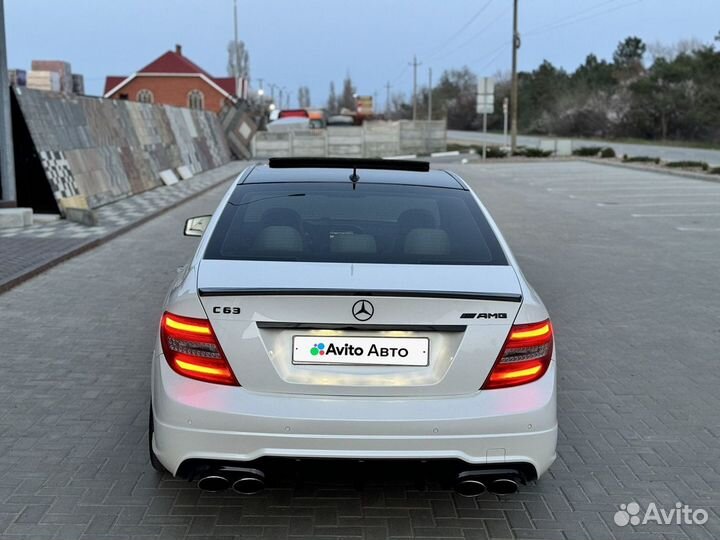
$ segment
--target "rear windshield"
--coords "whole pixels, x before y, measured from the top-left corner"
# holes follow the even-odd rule
[[[243,184],[236,188],[212,234],[205,255],[205,259],[414,264],[464,265],[506,265],[507,261],[493,232],[470,193],[464,190],[391,184],[358,184],[354,191],[351,183],[317,183]]]

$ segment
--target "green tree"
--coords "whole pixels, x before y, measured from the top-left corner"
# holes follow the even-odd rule
[[[631,36],[619,43],[613,55],[613,61],[618,71],[622,78],[626,78],[629,76],[635,76],[639,74],[643,71],[643,58],[647,49],[646,45],[639,37]]]
[[[460,69],[447,70],[443,72],[437,85],[433,91],[433,102],[435,110],[434,117],[442,117],[443,111],[447,119],[449,129],[477,129],[476,112],[477,77],[467,66]]]
[[[340,103],[340,107],[354,112],[356,107],[355,98],[356,89],[353,85],[352,80],[349,73],[344,80],[343,85],[343,89],[341,98]]]
[[[334,82],[330,82],[330,86],[327,104],[326,108],[329,114],[337,114],[338,110],[338,101],[336,93],[335,88]]]

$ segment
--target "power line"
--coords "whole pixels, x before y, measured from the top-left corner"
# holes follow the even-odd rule
[[[456,52],[465,47],[479,37],[484,36],[486,31],[502,19],[508,15],[508,11],[503,11],[480,30],[469,38],[454,48],[439,55],[435,55],[430,58],[431,59],[439,60],[448,56]]]
[[[605,6],[616,3],[621,0],[605,0],[586,9],[577,12],[573,14],[567,15],[556,20],[530,29],[526,32],[526,35],[534,35],[537,33],[543,32],[574,23],[585,18],[589,18],[602,14],[606,12],[592,13],[594,11]],[[628,4],[624,4],[611,9],[610,11],[624,7]]]
[[[563,23],[561,23],[542,31],[537,31],[527,34],[530,36],[540,35],[540,34],[560,28],[599,17],[643,2],[645,0],[637,0],[608,9],[601,12],[589,15]]]
[[[489,7],[493,0],[488,0],[478,11],[455,32],[440,45],[436,49],[436,53],[441,50],[451,42],[455,39],[474,23],[481,14]]]

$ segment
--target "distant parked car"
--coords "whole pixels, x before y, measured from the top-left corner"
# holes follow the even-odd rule
[[[284,109],[280,111],[278,119],[289,118],[310,118],[309,112],[305,109]]]
[[[267,130],[270,132],[282,132],[300,130],[306,130],[310,128],[310,119],[306,117],[282,117],[277,120],[270,122],[267,126]]]
[[[310,121],[310,128],[315,129],[324,129],[327,125],[327,116],[325,110],[321,109],[314,110],[308,110]]]
[[[348,115],[333,115],[328,118],[327,123],[328,126],[350,126],[355,125],[355,117]]]

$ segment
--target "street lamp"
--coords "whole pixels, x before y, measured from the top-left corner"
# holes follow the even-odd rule
[[[265,92],[263,88],[259,88],[257,92],[258,96],[263,97]]]
[[[268,107],[269,112],[270,111],[274,111],[276,107],[274,103],[270,103]]]

